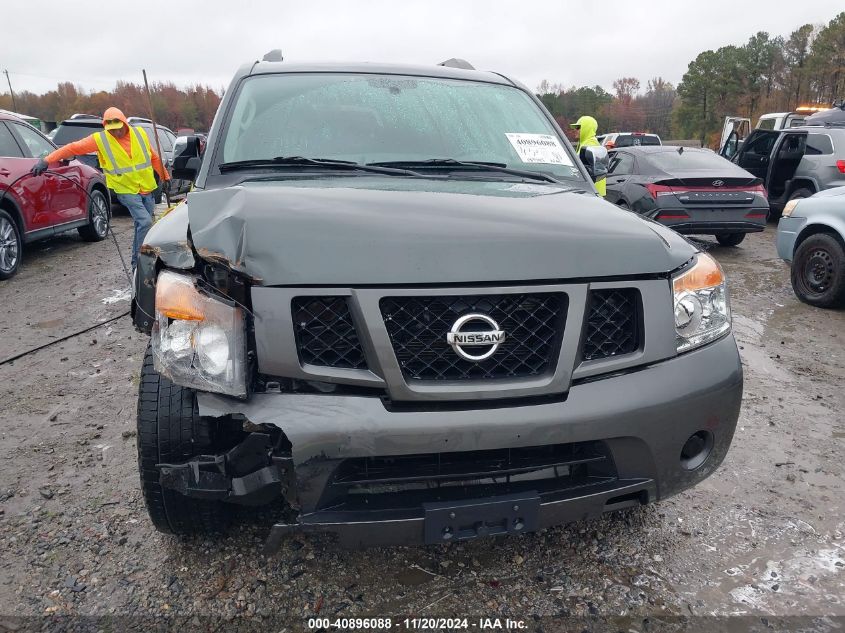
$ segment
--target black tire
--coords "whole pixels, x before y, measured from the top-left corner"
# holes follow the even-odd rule
[[[791,268],[791,280],[793,289],[797,297],[807,304],[822,308],[833,308],[845,305],[845,248],[833,235],[820,233],[809,237],[800,244],[795,252]]]
[[[746,235],[745,233],[722,233],[715,236],[720,245],[727,247],[734,247],[740,244],[745,239]]]
[[[197,455],[214,453],[213,430],[211,424],[199,416],[194,391],[174,384],[154,370],[151,350],[148,346],[144,359],[140,380],[137,422],[138,461],[142,491],[151,520],[158,531],[173,534],[188,534],[222,532],[231,520],[232,508],[222,502],[194,499],[161,487],[156,464],[183,462]]]
[[[22,257],[22,241],[19,228],[13,217],[4,210],[0,209],[0,280],[9,279],[18,273]]]
[[[100,190],[93,190],[88,199],[88,208],[89,224],[78,229],[79,234],[84,240],[94,242],[101,241],[106,238],[108,231],[111,213],[110,204],[105,195]]]

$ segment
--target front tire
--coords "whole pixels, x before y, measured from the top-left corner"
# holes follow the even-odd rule
[[[84,240],[93,242],[102,241],[107,236],[110,220],[110,205],[104,194],[98,190],[93,190],[90,195],[88,207],[89,223],[85,226],[78,229],[79,234]]]
[[[222,502],[191,498],[161,486],[156,464],[184,462],[197,455],[214,453],[213,426],[198,415],[195,391],[174,384],[154,369],[151,350],[148,346],[144,359],[140,380],[137,421],[138,461],[142,491],[149,515],[155,528],[163,533],[178,534],[210,533],[223,531],[230,521],[232,508]]]
[[[820,308],[833,308],[845,305],[845,250],[840,242],[832,235],[820,233],[811,236],[802,242],[796,250],[793,259],[790,276],[794,292],[801,301]]]
[[[734,247],[738,245],[745,239],[746,235],[745,233],[728,233],[724,234],[717,234],[716,238],[719,244],[726,247]]]
[[[19,229],[15,221],[10,214],[0,208],[0,280],[5,280],[11,278],[17,273],[20,266],[22,251],[22,241]]]

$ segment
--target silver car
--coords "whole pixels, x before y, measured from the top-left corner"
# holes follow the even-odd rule
[[[791,281],[795,293],[800,300],[811,305],[827,308],[842,306],[845,302],[845,186],[825,190],[805,199],[794,199],[787,203],[778,226],[777,243],[778,254],[784,260],[791,263]]]

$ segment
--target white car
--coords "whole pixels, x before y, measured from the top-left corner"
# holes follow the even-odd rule
[[[657,146],[662,145],[660,137],[655,134],[640,132],[620,132],[616,133],[610,133],[598,136],[597,138],[602,145],[608,149],[636,146]]]

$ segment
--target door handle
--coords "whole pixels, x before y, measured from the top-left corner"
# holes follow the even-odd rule
[[[10,174],[10,173],[7,169],[3,168],[0,168],[0,176],[9,176]]]

